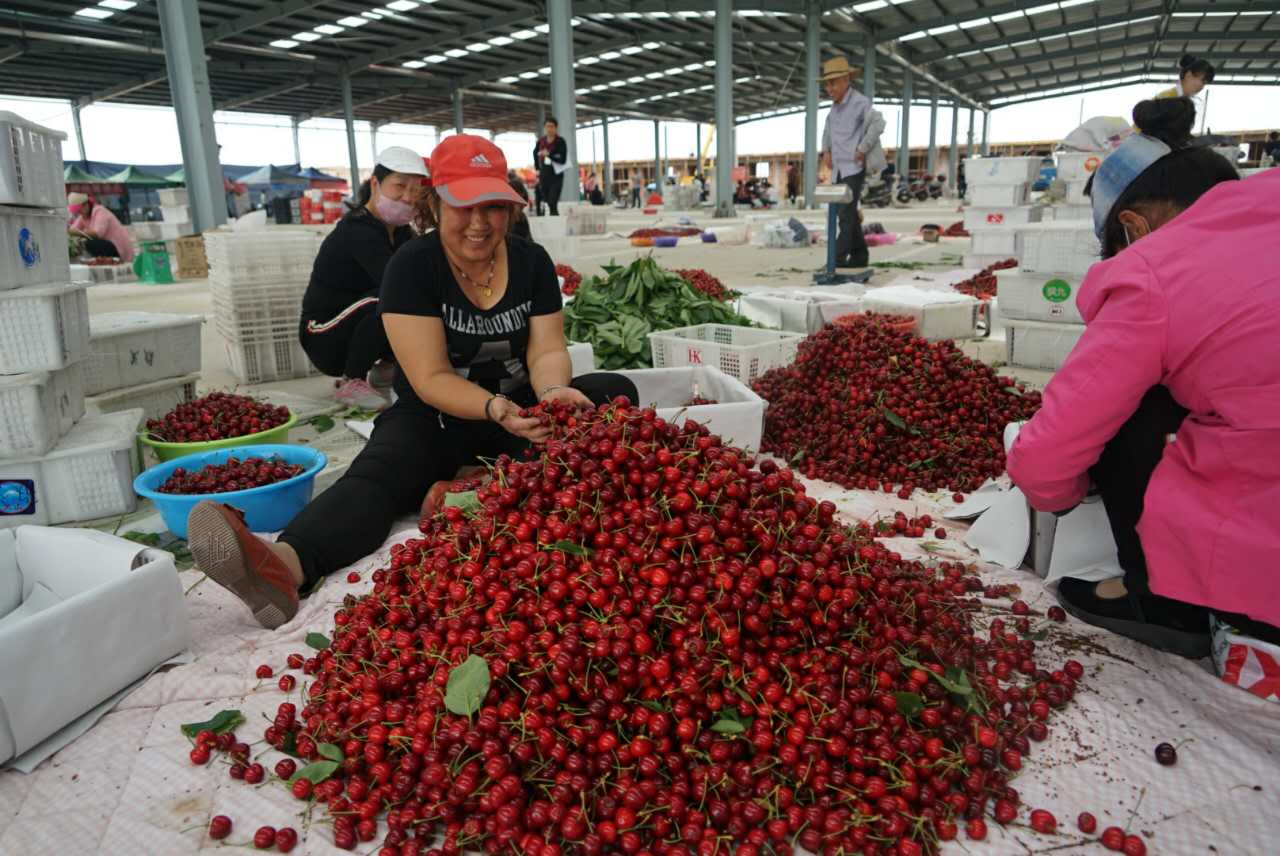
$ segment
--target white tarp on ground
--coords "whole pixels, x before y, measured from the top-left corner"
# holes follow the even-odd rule
[[[261,733],[284,697],[274,679],[259,682],[252,675],[257,664],[269,663],[281,674],[287,653],[308,651],[303,640],[308,631],[332,632],[331,616],[346,594],[366,591],[371,571],[385,561],[389,545],[410,535],[406,529],[373,556],[356,564],[362,582],[348,585],[345,571],[334,575],[303,606],[294,621],[275,632],[262,630],[231,596],[209,581],[187,594],[196,662],[153,676],[93,728],[30,775],[0,772],[0,854],[207,854],[254,851],[248,843],[258,826],[295,826],[303,838],[296,853],[339,854],[320,810],[306,823],[299,803],[269,773],[279,755],[263,753],[269,780],[256,788],[228,778],[225,762],[192,767],[180,724],[205,720],[224,707],[241,709],[249,721],[239,732],[262,751]],[[1207,664],[1162,654],[1071,620],[1066,626],[1040,620],[1048,628],[1051,669],[1070,656],[1084,663],[1088,672],[1074,703],[1052,717],[1050,740],[1034,748],[1015,784],[1028,806],[1054,810],[1063,833],[1054,839],[992,823],[989,841],[948,845],[944,853],[1005,854],[1047,852],[1102,853],[1100,845],[1073,846],[1076,813],[1086,809],[1098,816],[1099,830],[1115,823],[1145,835],[1152,854],[1275,854],[1280,830],[1280,707],[1218,681]],[[943,504],[927,501],[901,501],[890,495],[810,485],[814,496],[833,499],[847,518],[891,517],[895,509],[942,518]],[[960,543],[965,527],[945,522],[949,538],[942,542],[899,539],[890,542],[904,554],[974,561],[976,556]],[[1028,573],[983,566],[983,576],[991,582],[1021,584],[1023,598],[1040,613],[1055,601],[1038,579]],[[205,835],[210,816],[227,813],[235,823],[233,851]],[[1164,740],[1179,745],[1179,764],[1163,768],[1154,762],[1153,747]],[[182,574],[185,588],[201,579],[196,572]],[[992,603],[992,614],[1007,611],[1007,602]],[[300,704],[305,681],[290,695]],[[362,844],[358,852],[373,852],[374,844]]]

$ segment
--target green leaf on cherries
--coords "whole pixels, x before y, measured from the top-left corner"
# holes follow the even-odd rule
[[[309,420],[309,424],[316,429],[317,433],[324,433],[334,428],[336,422],[330,415],[320,414],[313,417]]]
[[[923,700],[920,695],[915,693],[901,692],[895,692],[894,695],[897,705],[897,711],[905,717],[913,717],[920,713],[924,708]]]
[[[653,711],[661,713],[669,712],[670,708],[655,700],[643,700],[640,703],[647,708]]]
[[[1009,394],[1019,397],[1025,397],[1024,392],[1016,387],[1011,386],[1003,388],[1003,391]]]
[[[886,420],[892,425],[900,430],[906,430],[906,423],[899,415],[887,407],[882,407],[881,410]]]
[[[296,734],[293,732],[286,733],[282,744],[280,747],[280,751],[287,755],[296,758],[302,757],[298,754],[296,744]]]
[[[443,502],[443,507],[459,507],[465,512],[469,512],[480,509],[481,505],[475,490],[460,492],[446,493]]]
[[[211,719],[203,722],[183,724],[180,729],[186,736],[193,739],[202,731],[207,730],[217,734],[230,732],[246,721],[242,713],[238,710],[222,710]]]
[[[582,545],[566,540],[561,540],[546,546],[542,549],[549,551],[559,551],[570,555],[582,557],[588,557],[592,555],[592,551],[588,548]]]
[[[724,734],[739,734],[746,731],[746,725],[736,719],[722,718],[711,725],[711,731]]]
[[[305,643],[310,647],[317,650],[327,650],[330,646],[330,639],[323,634],[316,632],[310,632],[305,638]]]
[[[290,780],[291,783],[301,779],[308,779],[313,785],[319,784],[329,778],[339,769],[340,765],[337,761],[326,760],[313,762],[299,769]]]
[[[490,687],[490,677],[488,663],[481,657],[473,654],[450,671],[446,686],[445,705],[450,712],[462,716],[470,716],[479,710]]]
[[[319,743],[317,746],[317,751],[320,756],[331,761],[342,762],[345,758],[342,750],[339,746],[329,743]]]
[[[934,674],[934,678],[946,689],[950,692],[965,696],[973,695],[974,690],[968,679],[968,675],[962,670],[954,666],[946,667],[944,675],[938,675]]]

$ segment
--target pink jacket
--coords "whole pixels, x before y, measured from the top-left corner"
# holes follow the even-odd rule
[[[1007,461],[1008,472],[1038,510],[1065,510],[1083,498],[1089,483],[1087,472],[1151,386],[1163,384],[1190,413],[1153,474],[1138,531],[1148,561],[1151,590],[1167,597],[1238,613],[1280,627],[1280,573],[1275,569],[1280,547],[1280,265],[1276,259],[1276,230],[1280,220],[1280,168],[1244,180],[1219,184],[1185,212],[1113,258],[1092,266],[1076,299],[1088,329],[1045,391],[1043,407],[1020,433]]]
[[[131,262],[136,254],[132,238],[127,228],[121,224],[116,215],[100,203],[95,205],[89,217],[79,216],[72,222],[71,227],[83,231],[92,231],[100,238],[112,242],[115,246],[122,262]]]

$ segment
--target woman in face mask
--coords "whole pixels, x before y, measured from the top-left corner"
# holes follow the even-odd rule
[[[1007,460],[1008,472],[1037,509],[1059,513],[1072,509],[1095,485],[1110,519],[1124,577],[1096,583],[1064,578],[1057,593],[1066,611],[1089,623],[1184,656],[1203,657],[1210,651],[1210,616],[1258,639],[1280,643],[1280,608],[1272,565],[1280,534],[1280,276],[1270,254],[1280,210],[1280,171],[1273,170],[1240,182],[1233,167],[1211,149],[1188,147],[1195,110],[1187,97],[1141,102],[1133,112],[1139,129],[1100,164],[1089,191],[1104,261],[1090,268],[1076,299],[1087,330],[1045,391],[1043,408],[1020,432]]]
[[[410,225],[415,215],[415,205],[430,177],[424,159],[408,148],[396,146],[381,151],[371,177],[361,185],[353,205],[321,245],[303,301],[300,335],[301,344],[314,365],[326,374],[338,378],[336,398],[345,405],[378,411],[390,403],[382,390],[388,390],[394,373],[393,354],[377,310],[383,271],[394,252],[415,235]]]

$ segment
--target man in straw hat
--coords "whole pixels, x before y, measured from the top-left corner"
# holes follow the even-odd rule
[[[871,100],[852,85],[856,72],[842,55],[824,62],[820,79],[833,103],[825,124],[822,139],[822,167],[829,171],[834,170],[834,181],[846,183],[851,189],[853,201],[841,207],[838,218],[839,230],[836,246],[836,263],[838,267],[866,267],[869,263],[869,252],[861,230],[857,209],[866,174],[878,175],[887,162],[879,141],[885,125],[882,115],[874,109]]]

